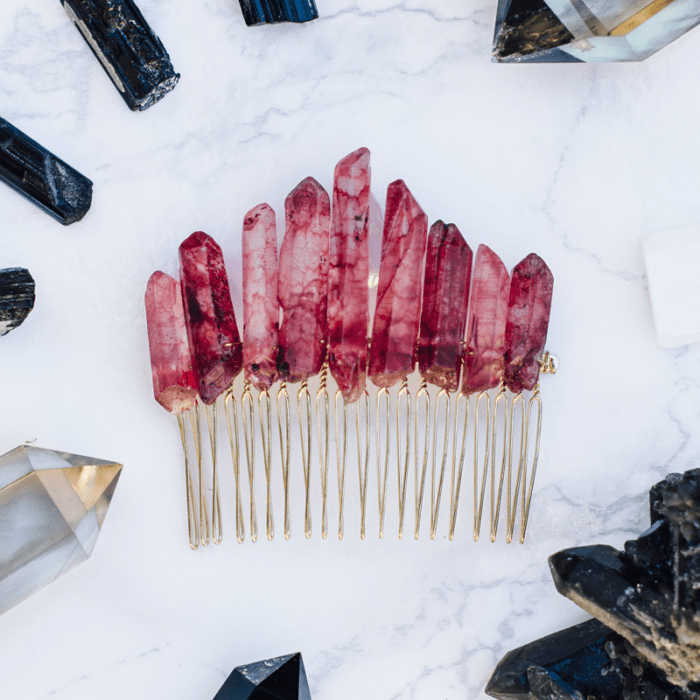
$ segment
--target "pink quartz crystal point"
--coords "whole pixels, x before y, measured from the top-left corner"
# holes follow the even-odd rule
[[[506,386],[514,393],[533,389],[537,383],[540,370],[539,360],[543,355],[548,329],[553,289],[553,275],[544,261],[537,255],[532,253],[514,267],[512,272],[505,335],[506,345],[504,374]]]
[[[197,396],[196,382],[192,370],[180,288],[180,284],[174,279],[163,272],[157,271],[151,275],[146,288],[145,299],[147,325],[154,393],[156,401],[172,414],[178,414],[193,407]]]
[[[462,361],[462,343],[465,332],[473,253],[456,226],[438,221],[431,228],[428,235],[422,308],[418,349],[418,363],[421,376],[428,382],[448,391],[458,390]]]
[[[509,273],[500,259],[488,246],[480,245],[477,250],[473,273],[467,327],[467,341],[462,384],[462,393],[469,394],[483,391],[497,386],[503,378],[505,345],[505,333],[510,285]]]
[[[423,272],[423,260],[426,247],[427,217],[402,180],[397,180],[388,186],[376,307],[373,323],[372,338],[369,357],[369,375],[374,384],[387,389],[407,377],[415,367],[415,349],[420,321]]]
[[[231,385],[242,366],[242,348],[236,322],[221,247],[204,232],[195,232],[179,246],[180,274],[186,325],[194,370],[200,395],[205,404],[210,404]]]
[[[269,390],[277,378],[278,337],[279,323],[277,238],[275,213],[268,204],[259,204],[244,216],[242,240],[243,270],[243,357],[245,376],[259,391]]]
[[[286,230],[280,253],[278,292],[279,303],[282,309],[282,321],[279,334],[280,353],[278,363],[280,378],[293,383],[306,380],[320,371],[326,359],[328,339],[327,309],[330,225],[330,200],[328,194],[315,179],[309,177],[302,181],[288,196],[285,202]]]
[[[332,221],[330,243],[330,257],[328,301],[329,345],[329,368],[346,401],[352,403],[364,393],[366,380],[367,352],[367,339],[369,319],[369,255],[368,242],[370,187],[370,154],[367,148],[361,148],[342,159],[335,167]]]

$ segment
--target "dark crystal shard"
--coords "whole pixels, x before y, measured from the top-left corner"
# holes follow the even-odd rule
[[[213,700],[312,700],[302,658],[300,653],[273,658],[237,667],[232,672]]]
[[[245,21],[248,26],[254,26],[264,24],[271,24],[283,22],[291,22],[300,23],[310,21],[318,18],[318,12],[314,0],[239,0]]]
[[[174,88],[181,76],[174,71],[168,54],[160,40],[151,29],[133,0],[61,0],[65,10],[88,44],[130,109],[143,111],[158,101]]]
[[[0,179],[59,221],[65,225],[81,220],[90,208],[92,197],[92,182],[4,119],[0,118]]]
[[[29,271],[23,268],[7,268],[0,271],[0,336],[7,334],[22,323],[33,308],[35,300],[35,283]]]

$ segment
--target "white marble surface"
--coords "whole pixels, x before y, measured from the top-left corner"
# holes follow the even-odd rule
[[[700,33],[690,33],[643,64],[494,66],[488,61],[496,3],[492,0],[317,0],[322,18],[310,25],[245,28],[236,0],[140,0],[140,7],[167,47],[182,79],[175,91],[146,113],[130,113],[56,0],[4,0],[0,5],[0,113],[95,181],[94,205],[84,221],[64,229],[6,187],[0,188],[0,267],[27,266],[37,281],[37,306],[23,326],[0,340],[0,374],[5,402],[1,432],[3,453],[23,442],[122,461],[125,470],[92,560],[0,618],[0,696],[11,700],[153,698],[208,700],[237,664],[298,650],[304,655],[314,700],[456,700],[478,698],[496,662],[507,650],[586,617],[575,605],[555,594],[545,557],[563,547],[593,542],[620,544],[647,524],[646,490],[665,473],[695,466],[700,452],[700,348],[661,349],[654,333],[640,246],[641,236],[656,229],[700,222],[697,118]],[[548,347],[561,358],[560,374],[543,382],[545,419],[541,459],[528,542],[524,546],[470,542],[466,507],[455,542],[387,538],[303,539],[298,505],[293,540],[237,545],[233,536],[231,465],[223,461],[225,540],[219,547],[191,553],[186,544],[182,461],[176,424],[152,398],[142,296],[148,276],[158,267],[175,274],[177,244],[196,228],[212,233],[227,251],[234,288],[242,215],[261,200],[280,210],[285,194],[309,174],[329,188],[335,161],[362,144],[372,150],[374,195],[382,202],[388,182],[403,177],[431,218],[455,221],[473,245],[488,243],[510,267],[532,250],[546,258],[557,280]]]

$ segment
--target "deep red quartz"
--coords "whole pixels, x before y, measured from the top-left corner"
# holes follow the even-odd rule
[[[369,358],[369,375],[375,385],[388,388],[407,377],[415,367],[415,350],[420,320],[423,271],[423,261],[426,245],[427,217],[402,180],[397,180],[388,186],[376,309],[373,322],[372,339]]]
[[[467,330],[467,341],[462,384],[462,393],[469,394],[483,391],[498,385],[503,378],[505,345],[505,330],[508,311],[508,298],[510,287],[510,280],[507,269],[498,256],[488,246],[480,245],[477,250],[472,278]]]
[[[278,296],[283,315],[279,335],[280,354],[278,362],[280,377],[290,382],[304,381],[319,372],[326,358],[328,338],[327,308],[330,224],[330,200],[328,194],[315,179],[309,177],[302,181],[288,196],[285,202],[286,230],[280,252]]]
[[[197,394],[196,383],[192,370],[180,288],[180,284],[174,279],[163,272],[157,271],[149,279],[145,295],[145,304],[154,394],[156,399],[165,409],[174,414],[178,414],[194,406]]]
[[[279,325],[277,237],[275,213],[268,204],[259,204],[244,216],[242,239],[243,273],[243,356],[245,376],[259,391],[269,390],[277,378],[278,335]]]
[[[328,302],[329,344],[329,368],[347,402],[355,402],[365,391],[367,358],[367,340],[369,317],[369,290],[368,286],[369,268],[368,234],[370,189],[370,152],[365,148],[360,148],[343,159],[336,165],[334,179],[332,223],[331,227]]]
[[[505,382],[507,387],[515,393],[534,388],[538,380],[540,369],[539,359],[543,355],[548,329],[553,289],[553,275],[544,261],[537,255],[532,253],[514,267],[512,271],[505,336],[506,343],[505,362]]]
[[[431,228],[428,235],[418,353],[418,364],[421,375],[426,381],[449,391],[456,391],[459,387],[462,358],[462,343],[465,332],[472,263],[472,251],[455,225],[437,221]]]
[[[180,274],[186,324],[193,367],[200,396],[207,405],[213,403],[220,394],[229,388],[242,366],[242,347],[236,322],[221,248],[211,237],[202,232],[195,232],[179,246]]]

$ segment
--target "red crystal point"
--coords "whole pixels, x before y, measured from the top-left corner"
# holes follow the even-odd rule
[[[196,383],[192,370],[180,286],[176,280],[162,272],[158,271],[152,274],[146,287],[145,302],[150,354],[154,393],[156,400],[169,412],[177,414],[194,406],[197,394]]]
[[[458,390],[462,360],[462,343],[465,331],[473,254],[456,226],[438,221],[431,228],[428,235],[420,332],[418,347],[418,364],[422,377],[428,382],[448,391]]]
[[[280,377],[290,382],[304,381],[319,372],[326,358],[328,335],[327,306],[330,222],[330,200],[328,194],[315,179],[309,177],[302,181],[288,196],[285,202],[286,232],[280,251],[278,296],[283,315],[279,335],[280,355],[278,365]]]
[[[202,232],[196,232],[184,241],[179,248],[181,282],[186,324],[193,365],[200,396],[205,403],[210,404],[231,385],[242,366],[242,348],[236,322],[221,248],[211,237]]]
[[[514,394],[526,390],[532,390],[538,381],[540,366],[538,359],[543,355],[548,329],[553,289],[553,275],[544,261],[533,252],[513,268],[508,307],[508,314],[505,335],[506,342],[505,363],[505,384]]]
[[[375,385],[388,388],[407,377],[415,367],[415,349],[420,319],[423,270],[423,259],[426,247],[427,217],[402,180],[397,180],[388,186],[376,309],[373,323],[372,340],[369,358],[369,375]]]
[[[360,148],[343,159],[336,165],[334,180],[328,298],[329,346],[329,364],[330,370],[347,402],[355,402],[365,391],[367,356],[367,338],[369,319],[369,251],[368,247],[370,180],[370,152],[365,148]]]
[[[275,213],[268,204],[259,204],[244,216],[242,240],[243,270],[243,313],[244,319],[243,342],[243,356],[245,376],[259,391],[269,390],[277,378],[278,335],[279,323],[277,238]]]
[[[462,385],[462,393],[469,394],[483,391],[498,385],[503,377],[505,345],[505,330],[508,311],[508,298],[510,287],[510,280],[507,269],[498,256],[488,246],[480,245],[477,250],[473,272],[467,328],[467,342]]]

